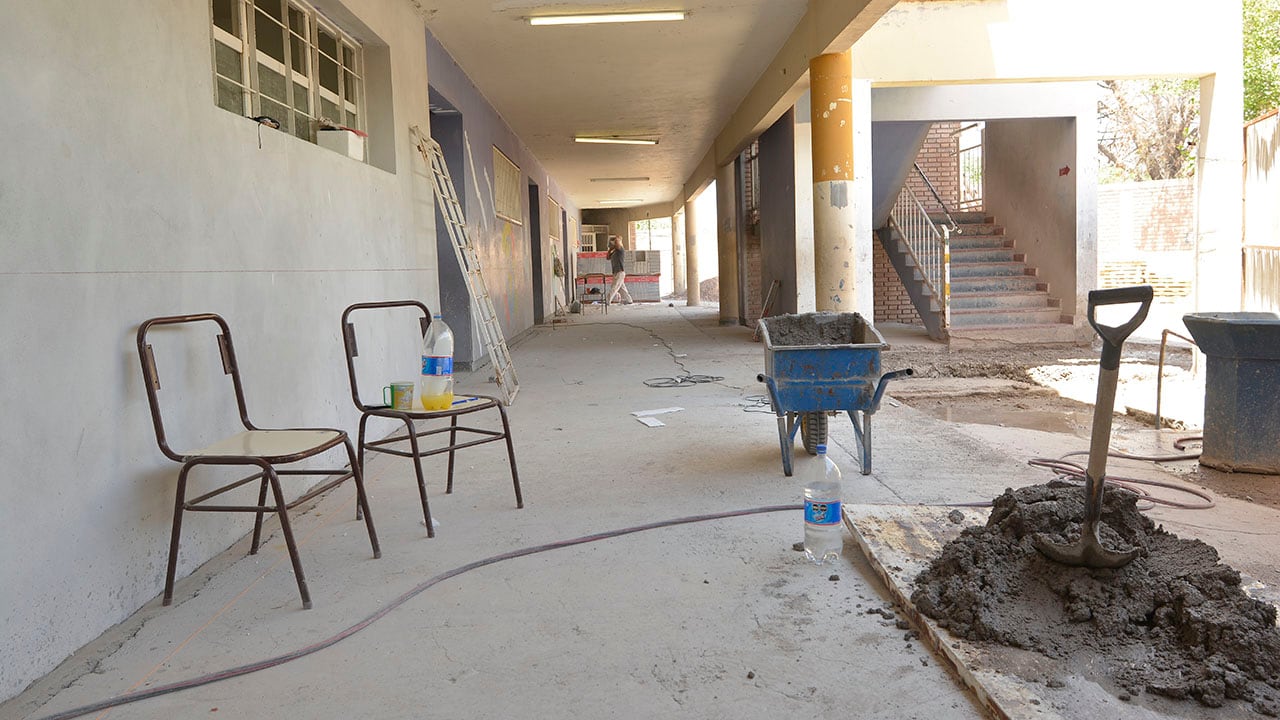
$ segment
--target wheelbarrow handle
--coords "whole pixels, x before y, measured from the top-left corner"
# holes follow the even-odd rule
[[[880,378],[873,397],[869,412],[873,413],[877,411],[881,402],[883,394],[889,381],[901,377],[908,377],[914,375],[914,370],[910,368],[894,371],[883,374]]]
[[[1154,296],[1153,289],[1150,285],[1128,287],[1102,290],[1089,291],[1087,313],[1088,321],[1104,342],[1100,363],[1101,370],[1118,370],[1123,342],[1145,321]],[[1131,319],[1119,326],[1110,326],[1099,324],[1095,315],[1096,309],[1101,306],[1139,302],[1140,306]]]

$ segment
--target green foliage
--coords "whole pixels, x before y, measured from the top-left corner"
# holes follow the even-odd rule
[[[1270,109],[1280,107],[1280,0],[1243,0],[1243,34],[1244,120],[1250,120]]]
[[[1100,84],[1104,91],[1099,102],[1098,149],[1104,160],[1100,165],[1100,179],[1105,182],[1159,180],[1188,177],[1194,174],[1195,152],[1199,128],[1199,82],[1194,79],[1154,79],[1150,80],[1105,81]]]

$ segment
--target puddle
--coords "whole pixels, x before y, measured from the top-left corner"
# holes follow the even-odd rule
[[[950,422],[1010,427],[1074,435],[1085,439],[1089,437],[1092,419],[1091,408],[1085,411],[1065,410],[1050,411],[1018,408],[1009,409],[988,405],[977,409],[971,399],[963,402],[929,401],[915,404],[916,408],[936,418]]]

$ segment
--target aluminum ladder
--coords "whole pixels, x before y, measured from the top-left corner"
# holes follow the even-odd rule
[[[508,406],[513,403],[519,388],[518,381],[508,346],[497,318],[494,306],[483,277],[481,265],[469,238],[462,210],[440,146],[436,141],[423,133],[416,125],[411,129],[419,151],[431,170],[434,195],[440,209],[471,299],[473,313],[480,325],[482,338],[494,369],[494,378]]]

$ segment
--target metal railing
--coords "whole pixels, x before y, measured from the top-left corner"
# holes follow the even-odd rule
[[[1280,247],[1246,245],[1243,250],[1243,269],[1244,273],[1243,292],[1243,308],[1248,311],[1269,312],[1280,312]]]
[[[959,178],[959,192],[958,209],[963,210],[981,210],[984,206],[984,169],[983,146],[980,139],[978,143],[958,150],[957,159]]]
[[[922,277],[923,282],[937,300],[941,308],[943,329],[950,328],[950,234],[955,225],[938,227],[933,221],[925,208],[909,185],[904,185],[895,203],[889,222],[904,242],[908,253]]]

